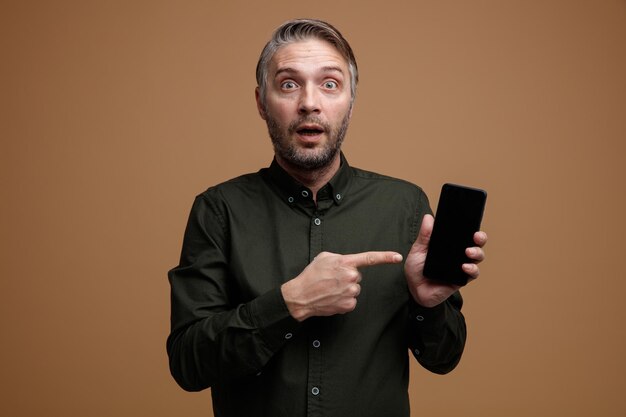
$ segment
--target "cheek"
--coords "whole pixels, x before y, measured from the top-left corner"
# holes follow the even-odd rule
[[[291,118],[293,113],[292,105],[290,103],[286,103],[280,102],[282,103],[267,103],[267,109],[268,113],[275,119],[280,122],[283,123]]]
[[[337,103],[329,108],[329,113],[332,118],[333,122],[338,123],[342,122],[345,118],[350,112],[350,100],[343,102]]]

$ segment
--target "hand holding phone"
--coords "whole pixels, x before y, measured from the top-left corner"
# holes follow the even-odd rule
[[[487,195],[484,190],[447,183],[443,185],[436,213],[435,220],[424,267],[424,277],[461,286],[466,285],[469,277],[462,269],[462,264],[472,262],[465,254],[465,250],[469,247],[476,246],[473,240],[474,233],[480,230]]]

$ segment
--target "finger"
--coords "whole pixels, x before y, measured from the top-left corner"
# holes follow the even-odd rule
[[[342,259],[342,263],[347,266],[356,267],[372,266],[377,265],[398,263],[402,261],[402,255],[396,252],[390,251],[370,251],[356,254],[343,255]]]
[[[466,256],[477,263],[482,262],[485,258],[485,254],[481,247],[473,247],[471,248],[467,248],[465,251]]]
[[[348,282],[353,282],[357,284],[359,284],[362,280],[362,275],[358,269],[351,266],[348,266],[343,268],[343,273],[345,277]]]
[[[428,214],[423,217],[418,236],[412,247],[411,252],[420,252],[427,253],[428,247],[432,232],[434,223],[434,216]]]
[[[476,279],[479,275],[480,271],[478,265],[471,263],[467,263],[462,265],[462,268],[465,273],[469,275],[470,279]]]
[[[353,284],[350,289],[351,296],[356,298],[357,297],[358,297],[361,291],[361,286],[358,284]]]
[[[479,247],[483,247],[487,243],[488,237],[486,233],[482,231],[479,231],[474,234],[473,239],[474,237],[474,241]]]

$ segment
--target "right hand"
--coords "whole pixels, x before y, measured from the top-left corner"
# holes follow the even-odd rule
[[[372,251],[355,254],[342,255],[325,252],[320,253],[297,277],[283,284],[281,290],[286,304],[291,314],[296,320],[301,321],[313,316],[327,316],[346,313],[354,310],[361,290],[360,283],[362,276],[358,269],[359,267],[398,263],[402,261],[402,255],[395,252],[380,252]]]

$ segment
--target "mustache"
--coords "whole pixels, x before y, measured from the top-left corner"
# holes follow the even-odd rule
[[[325,132],[330,132],[331,128],[329,124],[320,118],[316,116],[307,116],[301,117],[294,121],[289,124],[288,129],[289,133],[294,133],[297,129],[297,128],[303,124],[315,124],[321,126]]]

